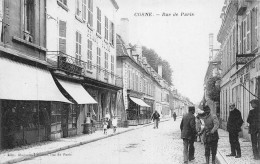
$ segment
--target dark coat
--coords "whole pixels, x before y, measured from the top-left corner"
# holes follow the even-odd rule
[[[242,118],[241,113],[238,109],[235,108],[232,112],[231,110],[230,113],[227,124],[227,131],[231,133],[237,133],[241,131],[241,127],[243,123],[244,122]]]
[[[260,113],[257,108],[254,109],[249,111],[249,115],[248,116],[247,121],[249,124],[249,134],[256,133],[254,132],[260,131]]]
[[[154,112],[151,119],[154,120],[159,120],[160,116],[161,115],[157,112]]]
[[[187,139],[191,139],[189,140],[195,139],[196,133],[196,129],[195,116],[191,113],[189,111],[189,113],[185,115],[182,119],[180,126],[181,132],[181,138],[184,139],[184,138]]]

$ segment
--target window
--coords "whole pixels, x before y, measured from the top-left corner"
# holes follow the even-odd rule
[[[233,64],[236,60],[236,28],[233,28]]]
[[[88,45],[87,60],[87,68],[88,70],[92,70],[92,41],[90,40],[88,40]]]
[[[64,21],[59,20],[59,51],[64,52],[62,53],[66,53],[66,22]]]
[[[76,63],[78,65],[80,65],[81,57],[81,42],[82,44],[81,39],[81,35],[77,30],[76,35],[76,60],[77,58]]]
[[[112,82],[114,79],[114,57],[115,56],[111,55],[111,76]]]
[[[250,28],[250,23],[251,19],[250,21],[251,16],[250,12],[247,16],[246,21],[247,19],[246,33],[246,51],[250,51],[251,49],[251,39],[250,30],[251,26]]]
[[[130,69],[127,70],[128,82],[128,89],[130,89],[130,81],[131,83],[130,74]]]
[[[82,18],[82,0],[76,0],[76,16],[79,16],[77,17]]]
[[[101,11],[97,6],[97,33],[101,35]]]
[[[113,22],[110,22],[110,27],[109,31],[110,35],[109,40],[110,38],[110,44],[114,45],[114,26]]]
[[[108,19],[105,15],[105,40],[108,40]]]
[[[59,2],[66,6],[67,6],[67,0],[58,0]]]
[[[139,79],[137,74],[136,73],[135,82],[136,82],[135,86],[136,86],[135,90],[138,91],[139,86],[138,88],[139,84]]]
[[[131,80],[132,86],[131,84],[132,88],[130,89],[134,90],[135,88],[135,74],[133,70],[132,73],[132,82]]]
[[[24,3],[24,39],[29,42],[33,42],[33,37],[34,21],[34,0],[25,0]]]
[[[93,26],[93,0],[88,0],[88,23],[92,28]]]
[[[251,29],[252,33],[251,31],[252,45],[251,43],[252,47],[252,51],[256,49],[258,46],[257,29],[258,28],[257,17],[258,11],[257,13],[257,8],[253,8],[251,13],[253,14],[251,14],[252,18],[251,25]]]
[[[79,107],[78,105],[70,104],[68,118],[68,129],[75,128],[77,128],[77,108],[79,108]]]
[[[242,26],[243,24],[242,35],[243,33],[242,38],[243,36],[242,45],[242,53],[245,54],[246,52],[246,23],[247,25],[246,20],[244,20]]]
[[[104,62],[105,66],[105,78],[108,78],[108,53],[105,52],[105,64]]]
[[[83,13],[82,18],[85,22],[86,21],[87,11],[87,7],[86,0],[82,0],[82,11]]]
[[[101,71],[101,50],[98,46],[97,49],[97,71],[99,75]]]

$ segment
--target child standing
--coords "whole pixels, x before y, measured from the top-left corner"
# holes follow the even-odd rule
[[[108,123],[105,119],[103,122],[103,128],[104,134],[107,134],[107,131]]]
[[[118,121],[115,115],[112,120],[113,132],[115,133],[116,132],[117,124]]]

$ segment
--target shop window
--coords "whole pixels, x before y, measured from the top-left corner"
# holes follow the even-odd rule
[[[34,0],[24,0],[24,23],[23,21],[24,25],[24,34],[23,39],[29,42],[33,42],[33,29],[35,28],[34,25]]]
[[[69,109],[68,118],[68,129],[75,128],[77,128],[77,108],[79,108],[79,106],[75,105],[70,105]]]

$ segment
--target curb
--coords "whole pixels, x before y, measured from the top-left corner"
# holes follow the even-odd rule
[[[81,142],[77,143],[76,143],[62,147],[50,150],[44,152],[36,153],[31,156],[20,157],[15,159],[9,160],[5,162],[1,163],[2,164],[10,164],[19,162],[32,159],[37,157],[46,155],[60,151],[75,147],[79,146],[93,142],[104,139],[110,137],[114,136],[127,132],[135,130],[152,125],[153,125],[153,123],[149,123],[144,125],[143,125],[139,127],[138,126],[130,129],[128,129],[124,131],[118,132],[114,134],[113,133],[106,136],[97,137],[97,138],[86,141]],[[163,120],[159,121],[162,122],[169,121],[170,119],[170,118],[168,119]]]
[[[228,164],[228,163],[223,156],[218,150],[217,152],[216,159],[217,163],[222,164]]]

